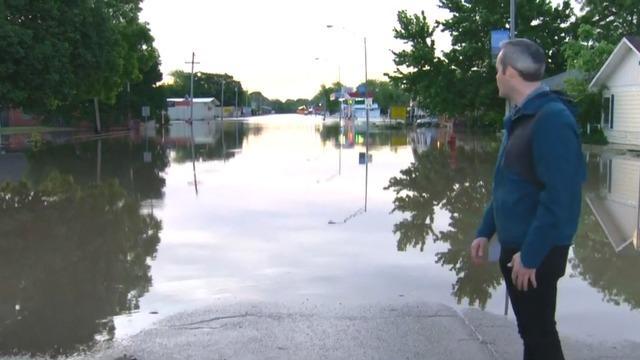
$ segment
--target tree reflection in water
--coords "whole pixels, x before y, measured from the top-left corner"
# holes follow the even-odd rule
[[[151,282],[148,261],[156,253],[161,227],[160,221],[151,214],[142,214],[139,200],[130,195],[114,180],[104,181],[100,184],[77,185],[72,177],[54,173],[40,181],[38,187],[32,187],[25,182],[0,184],[0,310],[0,353],[47,353],[51,355],[67,354],[95,342],[95,338],[112,339],[115,331],[111,316],[138,309],[138,299],[148,291]]]
[[[454,272],[458,278],[452,286],[452,294],[459,304],[466,299],[469,305],[484,308],[491,297],[491,291],[501,284],[501,276],[498,268],[493,264],[482,266],[473,265],[469,256],[469,246],[474,237],[476,229],[490,195],[493,171],[499,143],[485,141],[480,143],[470,142],[451,146],[433,147],[419,154],[414,148],[415,161],[398,176],[391,178],[386,189],[392,189],[396,194],[393,211],[398,211],[408,215],[394,226],[394,233],[398,236],[397,247],[398,251],[406,251],[408,247],[418,248],[423,251],[428,239],[449,245],[446,251],[436,253],[436,262]],[[450,213],[450,221],[446,231],[435,231],[434,226],[435,215],[438,208]]]

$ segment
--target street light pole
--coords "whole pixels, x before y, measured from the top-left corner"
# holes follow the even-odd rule
[[[516,1],[514,0],[510,0],[510,39],[514,39],[515,37],[516,23],[515,25],[516,5]]]
[[[238,117],[238,111],[237,113],[238,103],[238,87],[236,83],[235,90],[235,101],[234,116],[237,117]]]
[[[225,120],[224,119],[224,88],[225,80],[223,79],[221,83],[221,121]]]
[[[368,175],[369,153],[369,104],[367,98],[367,94],[368,90],[367,88],[368,76],[367,53],[367,41],[365,36],[364,39],[364,67],[365,73],[364,94],[365,102],[366,122],[366,126],[365,147],[366,151],[365,160],[365,202],[364,211],[367,212],[368,188]]]

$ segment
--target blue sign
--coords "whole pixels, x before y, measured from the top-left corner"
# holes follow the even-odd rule
[[[495,30],[491,30],[491,54],[493,62],[495,62],[501,48],[501,43],[510,39],[510,31],[507,29],[497,29]]]
[[[367,88],[365,84],[360,84],[357,88],[357,93],[365,97],[367,92]]]
[[[359,164],[362,165],[373,162],[372,161],[372,154],[368,154],[368,157],[367,154],[364,152],[360,152],[359,155]]]

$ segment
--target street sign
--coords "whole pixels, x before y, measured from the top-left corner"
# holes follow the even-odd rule
[[[151,152],[147,151],[146,150],[143,154],[143,159],[144,163],[151,163],[152,159],[152,155]]]
[[[142,109],[142,117],[146,118],[150,116],[150,107],[148,106],[143,106]]]
[[[367,163],[371,163],[372,161],[372,154],[368,154],[368,161],[364,159],[367,159],[367,154],[364,152],[360,152],[359,155],[359,164],[362,165],[363,165]]]
[[[491,51],[492,61],[495,63],[501,48],[501,43],[510,39],[510,33],[508,29],[496,29],[491,31],[490,35],[491,37]]]
[[[371,109],[372,107],[373,99],[368,97],[368,98],[365,99],[365,104],[366,108]]]

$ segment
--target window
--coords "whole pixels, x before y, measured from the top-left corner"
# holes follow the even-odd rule
[[[610,100],[610,107],[609,124],[609,128],[612,129],[613,129],[614,125],[614,107],[615,109],[614,103],[615,105],[614,100],[615,98],[613,94],[612,93]]]
[[[609,129],[613,129],[614,123],[614,96],[613,94],[609,97],[603,97],[602,106],[602,122],[603,126],[607,125]]]

